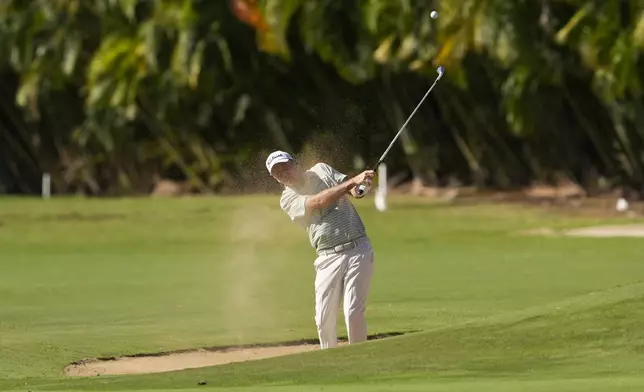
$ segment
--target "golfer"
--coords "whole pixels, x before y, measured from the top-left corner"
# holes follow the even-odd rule
[[[366,304],[373,272],[374,253],[361,218],[347,196],[350,194],[356,198],[355,188],[362,183],[370,186],[375,173],[369,169],[352,178],[337,171],[326,163],[319,163],[307,170],[303,170],[289,153],[277,150],[267,157],[266,166],[271,176],[284,186],[279,205],[293,221],[307,229],[311,246],[316,249],[317,257],[314,262],[315,275],[315,318],[321,349],[337,347],[336,321],[342,298],[344,298],[344,316],[350,344],[367,341],[367,327],[365,319]]]

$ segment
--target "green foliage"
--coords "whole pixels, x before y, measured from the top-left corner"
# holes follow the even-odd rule
[[[439,183],[452,179],[483,186],[514,186],[562,174],[591,188],[599,175],[612,185],[644,190],[644,116],[642,98],[644,35],[644,6],[640,1],[550,0],[447,0],[440,3],[438,20],[431,19],[432,2],[377,0],[360,1],[302,0],[277,1],[137,0],[7,0],[0,4],[0,62],[1,78],[0,133],[7,142],[0,145],[16,178],[33,179],[21,184],[21,192],[33,192],[41,171],[52,172],[55,191],[112,194],[149,192],[155,179],[177,172],[198,191],[261,190],[263,153],[276,148],[307,152],[320,136],[336,138],[338,146],[318,151],[318,156],[333,157],[344,171],[358,170],[346,161],[374,161],[432,82],[437,65],[446,66],[447,76],[419,112],[388,161],[394,171],[408,170],[427,181]]]

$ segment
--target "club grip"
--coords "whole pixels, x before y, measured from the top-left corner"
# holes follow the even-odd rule
[[[356,195],[359,197],[363,197],[367,192],[371,188],[364,184],[361,184],[357,187],[356,191]]]
[[[356,189],[356,194],[358,198],[362,197],[369,191],[371,187],[370,185],[360,184]],[[382,157],[378,162],[373,168],[372,170],[375,171],[377,170],[379,166],[382,162]]]

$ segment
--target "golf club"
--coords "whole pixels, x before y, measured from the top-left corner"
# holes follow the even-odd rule
[[[388,147],[382,155],[372,170],[377,170],[378,166],[382,163],[395,142],[414,115],[437,83],[440,80],[444,73],[444,66],[439,66],[437,70],[438,76],[411,114],[407,119],[391,142]],[[363,196],[368,189],[366,185],[362,184],[357,188],[356,192],[358,196]]]

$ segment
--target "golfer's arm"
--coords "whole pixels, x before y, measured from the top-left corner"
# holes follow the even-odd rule
[[[357,197],[357,193],[356,192],[358,187],[355,185],[349,189],[348,192],[353,198]],[[345,179],[349,178],[347,177],[349,176],[344,176]]]
[[[307,212],[316,210],[328,207],[337,200],[344,196],[353,189],[357,185],[352,180],[348,180],[336,186],[325,190],[315,195],[308,197],[305,205]]]

